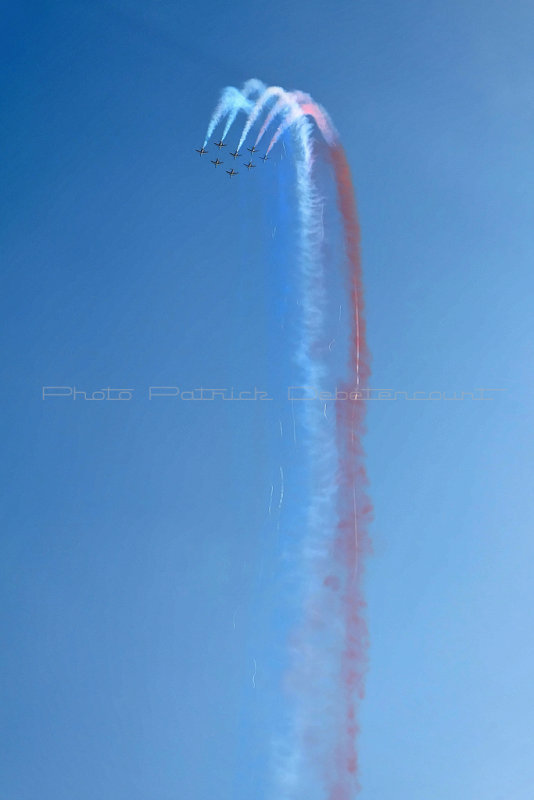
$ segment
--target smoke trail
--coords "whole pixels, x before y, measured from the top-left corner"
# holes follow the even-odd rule
[[[340,732],[336,754],[337,774],[330,788],[329,800],[349,800],[353,791],[358,789],[357,776],[358,763],[356,747],[358,702],[363,698],[368,637],[364,614],[365,604],[362,585],[364,557],[371,551],[368,529],[372,508],[366,493],[367,479],[363,459],[362,440],[365,405],[361,391],[366,385],[370,374],[369,355],[366,343],[360,251],[360,234],[350,169],[336,131],[325,111],[308,96],[299,92],[294,94],[299,101],[302,112],[313,117],[330,148],[330,157],[334,168],[338,205],[342,217],[347,265],[348,286],[353,314],[351,322],[349,364],[349,379],[340,389],[336,403],[339,460],[338,477],[338,522],[335,543],[335,558],[345,574],[345,585],[342,597],[345,623],[345,644],[342,655],[341,669],[345,698],[344,708],[345,720]],[[330,582],[329,577],[325,579],[325,585]]]
[[[266,105],[272,97],[281,97],[288,105],[295,102],[286,91],[280,87],[273,86],[266,89],[259,97],[251,111],[241,134],[238,146],[238,150],[241,148],[249,132]]]
[[[330,734],[324,735],[321,729],[337,700],[336,658],[323,658],[325,647],[333,654],[340,649],[339,635],[334,626],[328,631],[327,616],[331,609],[322,602],[322,578],[328,570],[328,538],[336,512],[336,477],[337,455],[334,423],[325,420],[321,402],[311,402],[306,404],[301,416],[311,488],[300,552],[300,569],[302,583],[302,618],[292,643],[292,660],[288,682],[292,689],[294,720],[286,741],[279,743],[275,759],[275,778],[273,796],[289,800],[295,798],[320,799],[328,782],[328,772],[332,757]],[[321,248],[321,201],[312,174],[314,152],[311,126],[292,95],[278,90],[280,111],[285,101],[287,117],[292,119],[297,148],[296,170],[300,223],[299,262],[300,324],[301,334],[294,358],[306,386],[321,386],[327,378],[327,367],[320,355],[325,335],[324,331],[326,298],[324,265]]]
[[[328,113],[307,94],[300,91],[292,92],[299,103],[303,113],[313,117],[321,132],[325,140],[330,147],[338,146],[339,142],[339,135],[336,130]]]
[[[288,128],[293,125],[298,116],[303,114],[313,117],[321,132],[325,140],[330,147],[336,147],[338,144],[338,135],[327,112],[319,105],[315,103],[309,95],[299,91],[291,92],[292,97],[299,103],[299,107],[283,119],[270,142],[267,152],[270,152],[279,139]],[[258,135],[259,140],[276,114],[271,114]]]
[[[240,109],[249,111],[238,145],[239,149],[270,99],[277,97],[256,138],[257,145],[276,116],[283,115],[266,152],[270,152],[286,129],[292,130],[296,144],[296,173],[299,219],[299,248],[300,336],[294,358],[304,385],[320,387],[325,379],[332,377],[326,332],[327,296],[325,283],[327,272],[322,246],[323,204],[313,177],[314,153],[312,117],[328,146],[337,187],[337,201],[343,226],[347,282],[353,312],[350,325],[347,377],[337,394],[336,415],[326,415],[322,402],[308,402],[301,413],[305,452],[309,467],[310,493],[300,547],[301,620],[291,642],[291,665],[288,677],[292,704],[291,725],[283,738],[276,741],[272,796],[278,800],[349,800],[358,789],[356,739],[358,731],[357,716],[366,666],[367,633],[363,616],[362,557],[370,550],[367,528],[371,508],[366,495],[366,480],[361,442],[365,409],[361,394],[369,375],[369,360],[365,340],[358,224],[349,167],[336,131],[325,111],[303,92],[288,93],[280,87],[265,88],[254,105],[238,90],[225,90],[211,122],[227,114],[226,135]]]
[[[363,697],[363,681],[367,663],[366,656],[367,632],[362,611],[365,607],[362,589],[362,556],[369,552],[368,523],[371,509],[365,490],[367,483],[362,457],[361,440],[364,410],[363,400],[356,390],[361,389],[369,376],[369,360],[365,340],[361,270],[359,250],[359,229],[350,172],[343,149],[337,138],[337,133],[324,109],[316,105],[308,95],[298,92],[293,95],[299,102],[300,114],[312,115],[329,147],[335,174],[339,208],[342,216],[351,302],[353,310],[349,371],[352,380],[343,385],[336,404],[338,435],[338,521],[330,575],[325,576],[324,585],[335,591],[342,589],[341,599],[345,630],[345,641],[340,660],[341,675],[344,697],[344,719],[338,729],[338,739],[333,756],[334,769],[329,776],[329,800],[347,800],[358,787],[356,775],[358,765],[356,748],[357,724],[357,701]],[[281,122],[268,147],[268,153],[284,131],[299,119],[299,111],[293,107]],[[345,575],[344,585],[337,578]]]
[[[267,129],[275,117],[279,115],[282,112],[288,110],[287,102],[286,98],[282,95],[272,108],[266,118],[258,134],[254,145],[257,146],[263,137]]]
[[[363,576],[364,558],[371,550],[368,530],[372,509],[366,492],[368,483],[363,459],[362,438],[364,431],[365,404],[361,390],[366,386],[370,375],[369,354],[366,346],[361,262],[360,257],[360,234],[350,170],[342,145],[338,142],[329,150],[336,179],[338,207],[342,216],[347,264],[347,275],[353,313],[350,337],[349,368],[350,381],[341,386],[336,406],[339,436],[339,501],[337,534],[335,544],[337,561],[343,565],[352,566],[346,574],[345,592],[343,598],[345,626],[345,645],[342,662],[342,678],[345,696],[345,719],[338,747],[338,761],[345,766],[346,773],[340,772],[328,800],[351,800],[351,784],[357,789],[358,760],[356,746],[356,738],[359,731],[357,720],[358,705],[364,694],[364,679],[367,666],[368,635],[364,614]],[[347,779],[347,773],[356,780]],[[351,392],[355,399],[350,401]]]
[[[249,99],[250,95],[254,93],[260,94],[264,92],[266,87],[262,82],[256,79],[250,79],[244,85],[241,91],[234,87],[226,87],[223,91],[220,99],[213,113],[209,123],[203,146],[205,148],[216,127],[223,117],[228,116],[227,122],[222,135],[222,140],[224,140],[240,109],[249,112],[253,104]]]

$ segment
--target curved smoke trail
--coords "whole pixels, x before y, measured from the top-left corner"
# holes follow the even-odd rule
[[[266,88],[256,102],[249,115],[240,137],[238,145],[238,150],[241,148],[252,127],[268,102],[274,97],[278,97],[282,102],[291,105],[294,101],[286,91],[280,87],[274,86]]]
[[[271,99],[276,98],[257,135],[256,146],[277,117],[282,117],[266,151],[270,153],[287,128],[293,132],[296,144],[296,172],[299,218],[299,251],[300,337],[294,357],[304,386],[319,387],[332,376],[326,326],[328,300],[326,288],[327,266],[322,246],[322,201],[314,177],[315,153],[312,118],[327,145],[336,185],[338,206],[343,229],[346,271],[346,289],[351,301],[347,378],[336,387],[335,414],[329,417],[321,402],[305,403],[302,420],[311,487],[300,551],[302,617],[291,642],[291,665],[288,679],[292,701],[292,723],[283,740],[275,742],[272,796],[279,800],[351,800],[358,789],[357,706],[363,695],[367,645],[362,582],[364,556],[369,550],[368,525],[371,509],[366,493],[367,484],[361,442],[365,409],[363,394],[369,375],[369,357],[365,340],[358,220],[350,171],[339,137],[326,111],[303,92],[290,92],[255,81],[246,83],[242,93],[232,87],[225,89],[210,122],[206,141],[223,117],[227,117],[223,137],[228,133],[240,110],[248,114],[238,144],[239,150]],[[259,94],[255,104],[249,99],[253,91]]]
[[[226,125],[222,135],[223,141],[240,110],[249,111],[253,104],[248,97],[254,93],[262,94],[265,90],[265,85],[260,81],[256,79],[251,79],[244,84],[242,91],[232,87],[226,87],[223,91],[220,99],[210,121],[203,145],[205,148],[216,127],[223,117],[227,117]]]
[[[281,113],[288,111],[287,100],[282,96],[277,101],[268,114],[258,134],[255,143],[255,147],[259,144],[271,122]]]

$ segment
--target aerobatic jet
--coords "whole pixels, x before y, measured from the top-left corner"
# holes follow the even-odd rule
[[[217,160],[212,160],[211,163],[216,167],[219,165],[223,164],[223,162],[219,160],[218,156],[216,159]]]
[[[251,148],[247,148],[247,150],[251,153],[253,153],[257,151],[257,148],[254,144]]]
[[[230,178],[236,175],[238,175],[238,172],[234,171],[233,167],[231,170],[226,170],[226,171]]]
[[[207,153],[208,152],[202,145],[200,149],[196,149],[196,152],[198,152],[200,156]]]
[[[241,156],[241,152],[240,154],[236,148],[236,151],[229,154],[234,158],[234,160]]]
[[[267,159],[268,161],[270,157],[269,156],[265,154],[265,155],[258,157],[265,162]]]
[[[218,141],[220,142],[214,142],[215,146],[216,146],[220,149],[219,150],[223,147],[227,145],[221,141],[223,140]]]
[[[244,163],[244,165],[249,171],[251,168],[255,168],[256,165],[252,163],[252,162],[250,159],[248,163]]]

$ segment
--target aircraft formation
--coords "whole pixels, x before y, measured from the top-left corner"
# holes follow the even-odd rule
[[[257,147],[253,145],[253,146],[246,149],[250,152],[250,154],[248,163],[244,162],[242,163],[249,171],[257,166],[252,162],[252,155],[257,152]],[[217,147],[220,153],[222,148],[228,146],[222,140],[213,143]],[[217,155],[215,160],[211,160],[211,162],[216,168],[224,163]],[[236,148],[235,152],[230,152],[230,156],[235,160],[243,155]],[[240,174],[232,168],[229,170],[226,171],[230,178]],[[202,145],[201,148],[195,150],[201,156],[209,153]],[[266,154],[259,157],[264,162],[271,158]]]

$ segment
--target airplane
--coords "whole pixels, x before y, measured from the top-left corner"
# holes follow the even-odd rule
[[[241,152],[240,154],[236,148],[236,151],[230,154],[234,159],[234,160],[241,156]]]
[[[215,146],[216,146],[220,149],[219,150],[223,147],[227,145],[221,141],[223,140],[218,141],[220,142],[214,142]]]
[[[208,152],[202,145],[200,149],[196,149],[196,152],[198,152],[200,156],[207,153]]]
[[[247,148],[248,151],[249,149],[249,152],[253,153],[257,151],[257,148],[254,144],[251,148]]]
[[[264,161],[269,160],[270,157],[267,155],[263,155],[265,156],[260,156],[260,159]]]
[[[233,167],[230,171],[226,170],[226,171],[230,178],[233,176],[238,175],[238,172],[234,171]]]
[[[218,157],[217,156],[216,160],[212,160],[211,163],[215,165],[216,168],[219,164],[220,165],[224,163],[218,159]]]
[[[256,165],[252,163],[252,162],[250,159],[248,163],[244,163],[244,165],[249,171],[251,168],[255,168]]]

